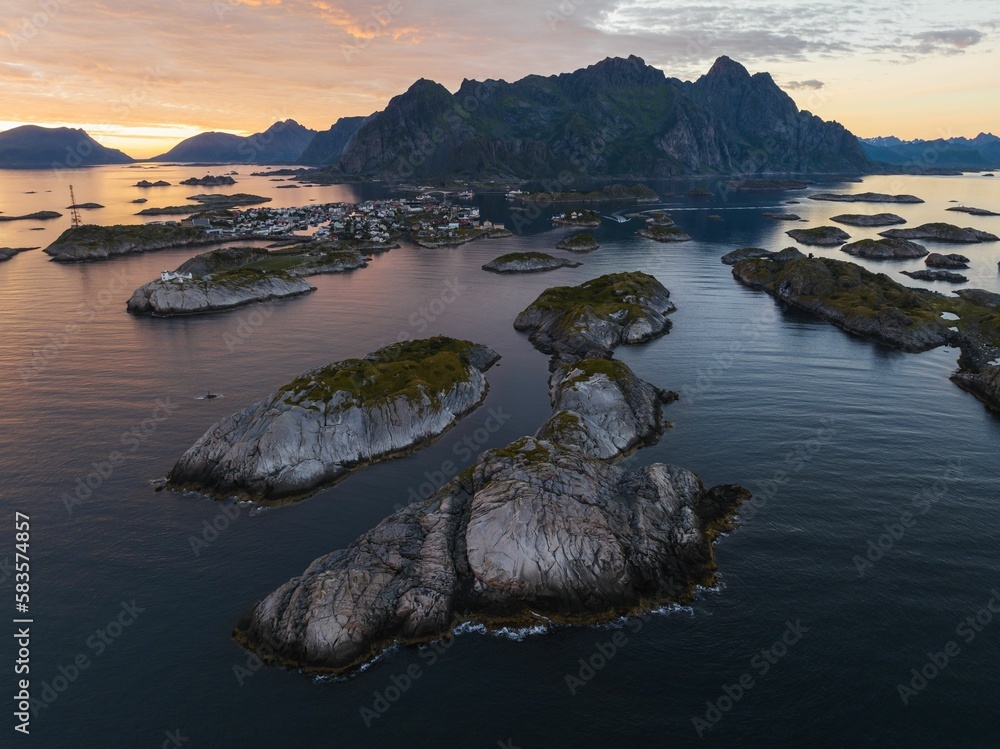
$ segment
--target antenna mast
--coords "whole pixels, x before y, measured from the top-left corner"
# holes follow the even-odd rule
[[[71,197],[71,204],[70,208],[71,212],[71,228],[75,229],[80,227],[81,223],[80,215],[77,206],[72,185],[69,186]]]

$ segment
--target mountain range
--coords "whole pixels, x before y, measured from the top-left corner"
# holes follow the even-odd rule
[[[295,164],[317,134],[316,130],[308,129],[291,118],[275,123],[265,131],[244,137],[222,132],[208,132],[199,134],[183,141],[169,151],[150,160],[158,162],[189,162],[280,164]]]
[[[989,133],[981,133],[974,138],[956,137],[931,140],[902,140],[893,136],[861,139],[862,148],[871,160],[895,166],[922,169],[938,168],[964,170],[976,170],[1000,168],[1000,137]]]
[[[372,116],[340,118],[329,130],[315,132],[289,118],[249,137],[217,132],[202,133],[184,141],[152,161],[292,164],[319,167],[319,176],[328,179],[554,179],[576,181],[628,178],[642,179],[704,174],[721,175],[779,173],[864,173],[912,163],[911,151],[927,145],[889,138],[860,141],[839,123],[825,121],[798,107],[767,73],[753,74],[729,57],[720,57],[707,73],[692,83],[672,78],[636,57],[607,59],[571,73],[548,76],[531,75],[511,83],[502,80],[464,81],[454,94],[438,83],[422,78]],[[69,142],[89,138],[84,132],[26,126],[0,134],[0,166],[50,166],[59,161]],[[988,162],[1000,139],[984,135],[972,140],[953,139],[939,150],[945,160],[955,154],[978,168]],[[129,162],[129,157],[90,140],[80,165]]]
[[[129,164],[134,160],[119,150],[106,148],[93,139],[82,129],[64,128],[48,128],[32,125],[24,125],[0,133],[0,168],[69,168],[108,164]]]

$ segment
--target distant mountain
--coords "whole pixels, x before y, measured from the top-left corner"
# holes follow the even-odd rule
[[[361,127],[370,118],[361,116],[340,118],[329,130],[317,132],[298,160],[299,164],[314,166],[333,164],[339,161]]]
[[[335,147],[327,155],[329,177],[523,179],[550,179],[561,175],[577,180],[617,178],[660,178],[680,175],[832,172],[859,173],[872,167],[855,136],[841,126],[799,110],[766,72],[751,76],[743,66],[722,56],[707,74],[694,83],[680,81],[634,57],[608,59],[572,73],[546,77],[532,75],[513,83],[498,80],[464,81],[454,95],[437,82],[421,79],[364,122],[338,158]]]
[[[95,141],[83,129],[61,128],[47,128],[31,125],[25,125],[0,133],[0,168],[69,168],[84,166],[131,163],[133,159],[119,150],[106,148]]]
[[[184,140],[169,151],[151,159],[151,161],[277,164],[295,164],[316,135],[316,131],[304,127],[292,119],[274,123],[264,132],[245,137],[219,132],[206,132]]]
[[[894,166],[921,169],[940,168],[962,170],[978,170],[1000,168],[1000,137],[985,132],[971,139],[963,137],[931,140],[902,140],[894,136],[860,139],[865,153],[871,160]]]

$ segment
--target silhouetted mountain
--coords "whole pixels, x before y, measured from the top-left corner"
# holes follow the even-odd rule
[[[339,161],[361,127],[370,118],[362,116],[340,118],[329,130],[317,132],[298,160],[299,164],[314,166],[331,164]]]
[[[871,167],[856,138],[839,124],[827,122],[799,109],[765,72],[751,76],[741,65],[723,56],[697,83],[684,83],[635,58],[609,58],[587,68],[555,76],[529,76],[514,83],[492,80],[463,82],[455,95],[436,82],[420,79],[362,125],[338,158],[331,151],[329,172],[347,177],[546,179],[561,176],[577,181],[593,178],[652,178],[694,174],[744,174],[774,172],[861,172]]]
[[[0,133],[0,168],[69,168],[84,166],[131,163],[133,159],[119,150],[106,148],[95,141],[83,129],[59,128],[48,128],[32,125],[25,125]]]
[[[962,170],[978,170],[1000,168],[1000,137],[985,132],[973,138],[958,137],[946,139],[904,141],[894,136],[860,139],[865,153],[871,160],[895,166],[917,169],[927,169],[940,168]]]
[[[317,132],[305,127],[291,119],[274,123],[264,132],[245,137],[219,132],[206,132],[186,139],[166,153],[153,158],[152,161],[276,164],[291,164],[296,163]]]

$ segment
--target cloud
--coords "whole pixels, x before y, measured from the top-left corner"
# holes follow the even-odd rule
[[[984,36],[981,32],[969,29],[952,29],[919,33],[912,37],[930,48],[947,47],[962,51],[978,44],[983,40]]]
[[[785,84],[785,88],[794,90],[805,89],[817,90],[822,89],[826,84],[822,81],[812,79],[801,81],[790,81]]]

